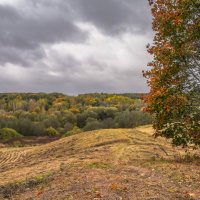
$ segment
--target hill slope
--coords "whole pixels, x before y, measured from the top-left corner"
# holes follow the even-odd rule
[[[183,151],[179,149],[173,149],[168,141],[160,138],[155,140],[152,136],[153,131],[150,126],[147,126],[134,129],[119,129],[101,130],[83,133],[59,140],[48,144],[35,147],[21,148],[0,148],[0,199],[15,199],[22,200],[26,199],[67,200],[80,200],[101,199],[106,200],[165,199],[200,199],[200,174],[199,159],[191,156],[186,158]]]

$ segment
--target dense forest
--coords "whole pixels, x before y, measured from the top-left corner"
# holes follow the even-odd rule
[[[143,94],[106,94],[104,93],[84,94],[76,96],[69,96],[59,93],[53,93],[49,94],[41,93],[2,93],[0,96],[0,136],[3,140],[3,136],[8,135],[7,132],[11,132],[15,135],[30,136],[66,136],[78,133],[84,131],[88,131],[97,129],[120,128],[131,128],[140,125],[148,124],[152,122],[152,116],[142,111],[145,105],[142,99]]]

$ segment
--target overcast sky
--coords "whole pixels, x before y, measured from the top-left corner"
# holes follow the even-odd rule
[[[68,94],[72,94],[96,92],[110,92],[114,93],[131,92],[147,92],[146,80],[142,77],[142,71],[151,59],[146,50],[147,43],[151,43],[153,34],[151,30],[151,15],[147,0],[0,0],[0,92],[62,92]]]

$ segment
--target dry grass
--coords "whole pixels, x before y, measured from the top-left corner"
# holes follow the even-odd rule
[[[200,160],[198,156],[195,157],[194,154],[198,155],[199,151],[193,152],[190,155],[181,149],[176,148],[172,148],[169,142],[162,138],[154,139],[151,126],[145,126],[134,129],[119,129],[101,130],[83,133],[66,138],[44,145],[34,147],[12,148],[0,148],[0,199],[15,199],[22,200],[26,199],[65,200],[69,199],[76,200],[89,200],[96,199],[110,200],[159,199],[184,199],[200,199]]]

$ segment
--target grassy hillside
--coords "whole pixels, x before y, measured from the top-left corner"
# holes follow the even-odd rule
[[[0,199],[10,199],[23,200],[27,199],[66,200],[88,200],[99,199],[108,200],[163,199],[169,200],[170,199],[200,199],[200,164],[198,156],[193,155],[200,153],[195,151],[190,155],[186,154],[183,150],[172,148],[169,142],[160,138],[155,140],[152,136],[153,131],[150,125],[134,129],[109,129],[86,132],[55,141],[48,144],[34,147],[12,148],[0,148]]]

